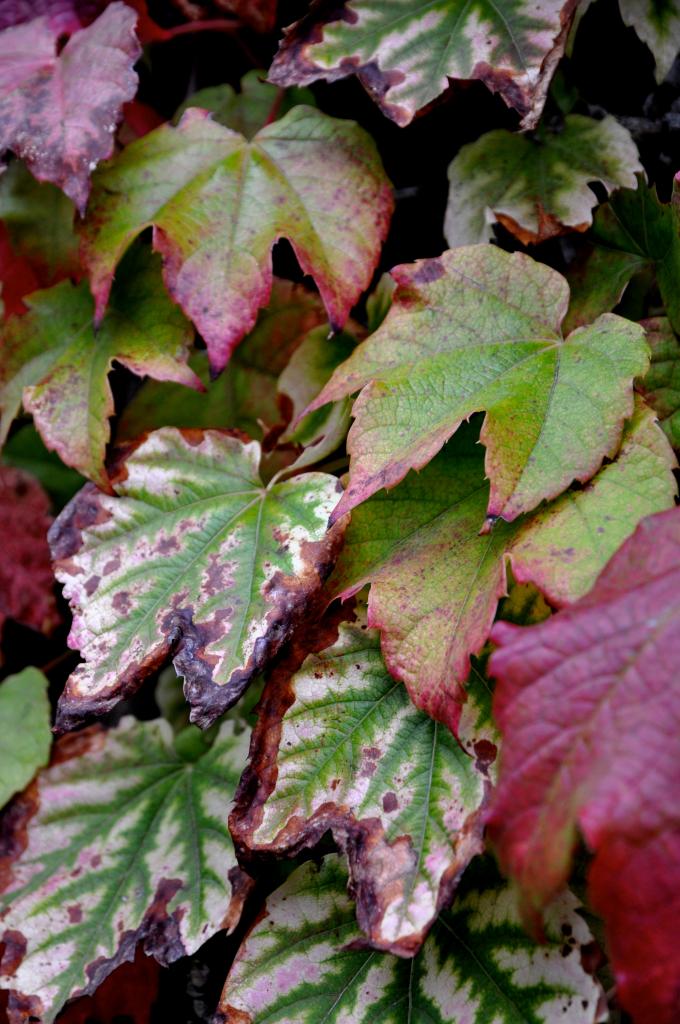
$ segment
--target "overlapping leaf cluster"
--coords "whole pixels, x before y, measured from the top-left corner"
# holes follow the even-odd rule
[[[0,142],[8,166],[0,178],[0,427],[1,627],[12,638],[31,630],[58,647],[70,611],[68,641],[42,671],[7,647],[8,665],[27,666],[0,683],[0,975],[10,1023],[49,1022],[141,950],[164,966],[196,952],[216,932],[244,927],[214,1020],[232,1024],[433,1020],[445,1024],[530,1021],[595,1024],[624,1009],[639,1024],[673,1024],[680,1012],[675,926],[680,910],[680,722],[676,674],[680,609],[680,531],[674,451],[680,444],[680,170],[667,204],[648,183],[633,134],[616,117],[580,107],[555,71],[585,23],[572,0],[314,2],[274,49],[275,2],[179,4],[165,26],[139,0],[0,3]],[[385,115],[405,127],[460,80],[478,79],[515,111],[514,131],[499,127],[460,147],[451,163],[442,255],[387,266],[396,197],[374,138],[355,121],[327,113],[329,91],[307,87],[356,75]],[[137,58],[186,33],[209,33],[271,41],[269,69],[199,90],[166,119],[137,94]],[[661,81],[680,47],[680,17],[672,5],[620,3],[620,15],[651,51]],[[312,849],[320,854],[286,874],[271,865]],[[49,696],[58,697],[52,742]]]

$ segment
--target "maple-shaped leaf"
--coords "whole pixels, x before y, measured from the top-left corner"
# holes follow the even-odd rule
[[[639,178],[637,189],[623,189],[614,193],[606,204],[601,205],[595,213],[591,235],[593,246],[586,259],[570,273],[571,302],[567,320],[570,329],[583,325],[602,313],[614,308],[634,274],[646,269],[654,271],[666,311],[676,330],[680,330],[680,294],[677,285],[680,274],[680,173],[674,180],[672,203],[662,205],[655,190]]]
[[[50,725],[51,711],[47,692],[48,680],[38,669],[30,667],[0,683],[0,719],[2,726],[0,733],[0,809],[17,792],[21,791],[31,780],[38,769],[47,764],[52,738]]]
[[[54,582],[46,533],[52,521],[49,512],[49,499],[36,479],[22,470],[8,466],[0,466],[0,535],[3,539],[3,556],[0,560],[0,637],[4,621],[9,618],[43,632],[50,632],[59,620],[53,592]]]
[[[271,249],[278,237],[290,240],[302,269],[315,279],[334,329],[341,328],[362,291],[368,286],[386,235],[393,204],[392,191],[371,138],[357,124],[328,117],[311,107],[295,106],[284,118],[263,128],[251,141],[213,121],[205,110],[188,109],[177,127],[166,125],[129,145],[116,159],[96,172],[82,254],[90,273],[98,318],[103,315],[116,266],[132,239],[153,224],[155,248],[163,254],[165,280],[171,294],[196,325],[207,345],[213,371],[222,370],[238,342],[255,323],[258,309],[267,304],[272,286]]]
[[[582,966],[581,958],[593,941],[586,924],[578,913],[578,900],[566,891],[552,904],[546,927],[548,943],[537,947],[523,930],[516,911],[513,893],[489,862],[464,879],[453,909],[440,914],[421,953],[411,961],[365,949],[347,890],[347,873],[338,857],[327,856],[321,867],[309,862],[298,868],[279,889],[270,895],[257,922],[244,941],[229,972],[214,1024],[249,1024],[266,1020],[272,1024],[372,1024],[516,1024],[520,1021],[535,1024],[589,1024],[606,1019],[600,1008],[603,1001],[600,987]]]
[[[135,372],[201,389],[201,381],[186,364],[193,333],[192,327],[168,297],[162,283],[158,258],[140,244],[130,253],[120,269],[107,314],[98,330],[93,325],[94,306],[86,281],[75,286],[67,280],[25,299],[29,312],[11,319],[4,330],[0,358],[0,444],[4,441],[21,404],[30,412],[48,448],[56,450],[63,462],[106,487],[104,460],[114,406],[108,375],[114,360]]]
[[[332,82],[355,73],[385,114],[401,126],[410,123],[416,113],[442,93],[453,79],[480,79],[522,115],[522,127],[531,128],[538,124],[554,69],[561,58],[576,4],[568,0],[544,0],[534,7],[521,0],[503,0],[499,5],[482,0],[473,10],[460,0],[349,0],[343,5],[325,6],[317,0],[303,19],[286,30],[281,47],[270,69],[269,80],[281,86],[304,85],[321,78]]]
[[[19,1024],[30,1016],[49,1024],[67,999],[92,992],[119,963],[133,959],[137,942],[164,965],[193,952],[216,931],[237,924],[248,881],[238,870],[226,817],[248,745],[248,732],[236,733],[233,722],[224,722],[211,748],[193,726],[173,738],[169,725],[161,720],[143,723],[129,717],[109,733],[95,728],[59,740],[50,767],[43,771],[14,808],[6,824],[9,854],[4,892],[0,896],[0,942],[5,944],[0,968],[2,987],[9,990],[9,1024]]]
[[[620,1000],[638,1024],[671,1024],[677,1020],[680,966],[677,953],[678,869],[680,862],[680,695],[676,668],[680,646],[680,510],[673,509],[645,519],[605,567],[591,591],[579,601],[542,624],[527,629],[499,622],[491,635],[500,648],[492,655],[491,670],[498,680],[494,708],[504,736],[501,780],[491,814],[492,835],[504,866],[521,884],[528,914],[536,913],[561,886],[569,872],[578,829],[595,856],[589,872],[590,897],[594,908],[604,916]]]
[[[668,319],[664,317],[657,317],[642,321],[652,356],[650,368],[644,378],[637,382],[637,387],[654,410],[665,433],[674,448],[680,448],[680,343]]]
[[[625,24],[633,27],[639,37],[650,49],[655,59],[657,81],[661,82],[669,72],[680,49],[680,8],[675,0],[619,0],[619,6],[622,18]]]
[[[290,282],[275,278],[269,303],[259,314],[256,325],[236,349],[225,371],[215,380],[211,382],[206,352],[197,352],[191,357],[190,364],[206,388],[206,394],[188,392],[183,386],[146,381],[123,411],[117,426],[117,439],[134,439],[144,432],[165,426],[240,429],[256,440],[262,440],[265,432],[281,422],[282,416],[278,401],[277,382],[294,352],[308,334],[321,325],[331,352],[336,346],[328,337],[329,330],[325,310],[317,294]]]
[[[409,956],[418,950],[441,907],[447,905],[469,859],[483,851],[482,812],[492,786],[489,769],[496,756],[496,734],[489,715],[489,691],[483,678],[472,684],[459,744],[447,729],[414,707],[402,685],[390,677],[381,658],[378,632],[367,629],[364,608],[354,623],[340,623],[337,641],[319,653],[310,655],[295,674],[277,671],[265,689],[252,742],[249,767],[244,775],[230,823],[235,840],[249,851],[292,854],[315,844],[329,830],[349,859],[359,923],[373,946]]]
[[[138,79],[133,67],[141,52],[135,33],[136,14],[124,3],[114,2],[88,27],[74,33],[59,53],[58,46],[60,31],[46,15],[5,30],[0,35],[0,148],[12,150],[25,160],[32,173],[40,180],[55,183],[72,199],[82,214],[87,203],[90,174],[99,161],[112,154],[115,130],[124,103],[134,97]]]
[[[398,285],[390,310],[381,327],[339,368],[309,409],[314,409],[362,389],[353,407],[354,422],[347,441],[351,458],[348,488],[334,515],[338,518],[382,488],[395,486],[410,469],[422,469],[473,411],[488,410],[480,438],[487,450],[485,467],[492,486],[486,515],[490,524],[500,517],[508,521],[559,494],[574,480],[586,481],[595,473],[605,456],[613,456],[619,445],[624,418],[633,412],[632,378],[645,373],[649,359],[641,327],[611,314],[563,339],[560,329],[569,298],[567,283],[557,272],[518,253],[510,254],[490,245],[478,245],[447,251],[441,257],[399,267],[391,272]]]
[[[609,191],[617,186],[636,187],[636,172],[642,171],[636,147],[628,131],[609,115],[601,121],[575,114],[566,117],[559,132],[540,127],[535,138],[501,129],[489,132],[461,149],[449,167],[449,195],[445,223],[445,234],[450,247],[487,241],[493,237],[492,223],[499,222],[525,244],[541,242],[571,229],[585,231],[592,221],[592,209],[598,201],[589,183],[598,180]]]
[[[192,720],[204,726],[212,722],[239,697],[303,615],[332,564],[341,531],[326,532],[327,520],[342,490],[336,478],[315,472],[264,488],[258,476],[260,445],[215,431],[185,431],[167,428],[154,432],[130,453],[113,485],[115,497],[86,486],[57,518],[50,534],[56,574],[75,614],[69,642],[86,660],[72,673],[60,700],[58,722],[64,728],[88,714],[106,711],[170,658],[185,681],[185,693],[192,706]]]
[[[394,490],[378,494],[354,511],[329,589],[332,595],[347,597],[370,581],[369,624],[381,630],[383,656],[392,675],[406,684],[414,704],[457,731],[471,654],[479,652],[487,639],[499,598],[507,589],[507,562],[517,581],[535,583],[554,606],[569,603],[587,591],[611,555],[645,515],[672,507],[676,491],[673,454],[651,411],[640,405],[625,431],[619,459],[603,468],[585,488],[569,490],[554,502],[511,524],[499,522],[488,535],[478,535],[488,495],[482,455],[473,426],[464,428],[420,474],[412,474]]]

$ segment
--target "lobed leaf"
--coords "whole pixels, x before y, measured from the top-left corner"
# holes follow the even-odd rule
[[[165,721],[140,722],[130,717],[108,733],[95,728],[60,739],[50,767],[41,773],[6,823],[10,854],[5,892],[0,897],[0,942],[4,943],[0,981],[9,992],[9,1024],[19,1024],[30,1016],[50,1024],[68,998],[90,993],[121,963],[134,958],[138,942],[163,965],[192,952],[219,929],[236,925],[249,880],[239,873],[226,823],[226,814],[247,748],[248,732],[235,733],[232,722],[224,722],[211,748],[192,727],[174,740]]]
[[[650,49],[655,59],[657,81],[661,82],[667,76],[680,49],[680,10],[675,0],[619,0],[621,15],[625,24],[633,27],[640,38]]]
[[[654,410],[667,437],[675,449],[680,448],[680,345],[667,317],[655,317],[642,322],[646,332],[646,336],[652,355],[650,369],[643,379],[637,383],[637,387]]]
[[[592,209],[598,201],[588,183],[598,181],[609,191],[618,186],[636,187],[636,172],[642,172],[637,150],[630,133],[610,115],[599,121],[575,114],[566,117],[560,131],[540,129],[535,138],[500,129],[486,133],[474,142],[462,147],[448,168],[449,194],[445,223],[445,234],[450,247],[489,241],[493,236],[492,223],[499,222],[525,244],[538,243],[571,229],[585,231],[592,221]]]
[[[282,86],[307,84],[320,78],[335,81],[355,73],[386,115],[404,127],[413,117],[446,89],[451,79],[480,79],[522,115],[522,128],[533,128],[538,123],[554,69],[562,55],[576,5],[569,0],[545,0],[530,6],[520,0],[504,0],[500,4],[479,0],[472,6],[457,0],[348,0],[342,5],[313,4],[308,15],[288,29],[270,71],[270,80]]]
[[[58,724],[64,729],[89,714],[105,712],[171,658],[184,681],[185,693],[192,707],[192,721],[207,727],[232,705],[304,616],[330,568],[343,526],[326,534],[327,519],[338,499],[340,485],[333,476],[313,473],[264,488],[258,477],[260,445],[215,431],[185,431],[167,428],[153,433],[130,453],[113,484],[114,497],[87,485],[57,518],[49,535],[58,579],[62,582],[74,616],[69,642],[86,659],[71,675],[59,703]]]
[[[41,181],[50,181],[62,188],[83,214],[87,203],[90,173],[99,161],[111,155],[114,143],[114,133],[124,103],[134,97],[138,79],[133,67],[141,52],[134,30],[137,16],[125,3],[114,2],[88,27],[74,33],[59,53],[57,44],[63,27],[55,20],[45,16],[5,29],[0,35],[0,149],[11,149],[25,160],[32,173]]]
[[[401,685],[391,678],[381,658],[378,633],[367,629],[364,611],[355,623],[340,623],[336,643],[308,657],[296,673],[277,672],[265,689],[251,746],[250,761],[243,778],[230,824],[235,840],[246,850],[291,855],[316,844],[328,829],[348,858],[359,923],[373,946],[410,957],[417,952],[438,912],[447,905],[468,862],[483,849],[482,812],[491,788],[490,768],[496,756],[496,734],[490,719],[490,695],[484,678],[473,682],[458,743],[448,730],[415,708]]]
[[[669,1024],[676,1020],[680,973],[676,937],[679,908],[677,866],[680,861],[680,804],[677,797],[680,774],[680,732],[677,663],[680,611],[680,510],[673,509],[645,519],[608,563],[592,589],[580,601],[538,626],[524,628],[497,623],[491,637],[500,646],[491,659],[490,670],[499,680],[493,708],[504,736],[500,786],[492,806],[490,829],[503,865],[523,887],[526,914],[534,916],[567,879],[579,829],[594,857],[589,874],[590,899],[604,918],[621,1003],[640,1024]]]
[[[291,241],[303,271],[314,276],[334,330],[341,328],[362,291],[369,285],[388,226],[393,204],[392,191],[372,140],[358,125],[328,117],[312,108],[297,105],[282,119],[263,128],[251,142],[211,120],[206,111],[188,110],[177,127],[165,125],[128,146],[117,159],[97,172],[84,239],[83,257],[90,274],[99,319],[103,315],[116,266],[132,239],[153,224],[155,248],[163,254],[165,280],[172,297],[191,318],[206,342],[213,372],[223,369],[236,345],[254,325],[258,309],[267,304],[272,287],[271,248],[281,236]]]
[[[49,500],[37,480],[29,474],[17,468],[0,465],[0,534],[3,538],[3,556],[0,562],[0,637],[5,620],[9,618],[37,630],[49,633],[59,621],[53,590],[54,583],[46,534],[52,521],[49,512]]]
[[[618,460],[604,467],[585,488],[569,490],[553,503],[512,524],[498,523],[490,533],[481,536],[477,530],[488,498],[482,455],[472,428],[463,429],[419,475],[411,475],[393,491],[382,492],[355,510],[334,575],[329,582],[330,595],[347,597],[370,581],[369,624],[381,630],[383,655],[391,675],[405,683],[415,704],[457,732],[471,655],[480,651],[489,636],[499,597],[507,591],[507,563],[517,581],[535,583],[554,606],[566,605],[586,593],[611,555],[647,514],[672,507],[676,493],[673,453],[650,411],[640,403],[625,432]]]
[[[520,925],[512,893],[490,866],[464,886],[452,910],[442,912],[419,956],[410,962],[364,948],[346,889],[346,874],[337,857],[326,857],[320,868],[310,862],[297,869],[280,889],[269,896],[260,919],[246,938],[228,975],[215,1024],[255,1024],[266,1020],[272,1024],[345,1024],[429,1022],[436,1024],[509,1024],[521,1021],[536,1024],[589,1024],[606,1019],[600,1010],[601,990],[580,962],[592,939],[573,895],[566,891],[552,906],[546,928],[549,941],[544,947],[535,947]]]
[[[412,469],[422,469],[474,411],[488,410],[480,438],[487,447],[485,470],[491,482],[486,528],[500,518],[510,521],[560,493],[575,480],[586,482],[618,448],[624,419],[633,413],[633,376],[645,374],[649,360],[641,327],[616,316],[606,316],[563,339],[559,329],[568,304],[568,285],[558,273],[521,255],[482,245],[447,251],[441,257],[399,267],[391,273],[399,285],[384,323],[334,374],[310,409],[361,390],[352,410],[355,420],[347,439],[351,460],[348,487],[334,515],[336,519],[382,488],[395,486]]]
[[[4,442],[22,403],[32,415],[47,447],[57,451],[63,462],[107,488],[108,482],[104,462],[114,404],[108,378],[114,359],[136,373],[178,382],[198,389],[203,385],[186,363],[194,331],[168,297],[162,285],[157,259],[140,245],[131,252],[119,272],[109,311],[98,331],[93,324],[94,305],[85,282],[75,286],[67,280],[27,298],[28,313],[10,320],[4,332],[0,369],[0,444]]]
[[[37,770],[47,764],[52,738],[50,725],[51,711],[48,696],[48,680],[38,669],[30,667],[17,674],[10,676],[0,686],[0,719],[2,726],[0,733],[0,809],[13,795],[21,790],[31,781]]]

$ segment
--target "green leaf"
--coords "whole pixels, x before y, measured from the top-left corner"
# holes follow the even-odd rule
[[[326,15],[323,5],[314,5],[307,16],[288,29],[270,71],[269,80],[283,86],[304,85],[321,78],[332,82],[355,73],[387,116],[402,127],[448,87],[450,79],[479,79],[522,114],[522,128],[534,128],[540,117],[552,74],[562,55],[575,5],[557,0],[545,0],[538,7],[519,0],[480,0],[473,6],[459,0],[350,0],[342,7],[330,6]]]
[[[589,183],[598,180],[609,191],[617,186],[636,187],[635,173],[642,170],[636,147],[628,131],[609,115],[601,121],[575,114],[566,117],[559,132],[540,127],[535,138],[499,129],[489,132],[460,150],[449,167],[449,196],[445,222],[445,234],[450,247],[487,241],[493,238],[492,223],[499,222],[525,244],[538,243],[571,229],[583,231],[592,223],[592,208],[598,203]]]
[[[649,357],[641,327],[611,314],[563,339],[559,329],[568,304],[568,287],[561,275],[521,254],[509,254],[488,244],[451,250],[440,257],[399,267],[391,273],[399,285],[390,311],[379,330],[364,342],[336,372],[310,409],[363,389],[353,408],[354,422],[347,441],[351,459],[348,489],[334,514],[336,519],[382,488],[395,486],[410,469],[422,469],[475,410],[488,410],[480,438],[487,448],[485,470],[491,482],[487,526],[501,517],[509,521],[560,493],[575,480],[586,482],[618,448],[624,419],[633,412],[633,378],[646,372]]]
[[[348,857],[360,924],[374,947],[410,956],[419,948],[441,907],[447,904],[468,861],[483,850],[483,810],[490,791],[497,736],[490,719],[490,690],[481,675],[472,684],[458,743],[445,727],[413,707],[403,686],[392,679],[383,664],[377,631],[367,629],[364,608],[355,623],[341,623],[336,643],[308,657],[298,672],[284,681],[277,672],[265,689],[251,748],[250,762],[230,824],[235,838],[250,851],[290,854],[315,844],[328,829]]]
[[[0,176],[0,218],[7,227],[14,249],[31,264],[43,284],[48,285],[59,277],[77,275],[79,270],[78,240],[74,230],[75,206],[60,189],[49,183],[40,183],[32,176],[21,162],[14,160]]]
[[[637,387],[657,414],[660,423],[668,439],[675,449],[680,449],[680,344],[667,318],[658,317],[643,321],[652,355],[650,369],[644,378],[637,383]]]
[[[619,0],[619,6],[624,23],[633,27],[641,40],[647,44],[655,59],[657,81],[661,82],[667,75],[680,49],[680,9],[676,0]]]
[[[452,910],[442,912],[419,956],[409,961],[363,948],[346,888],[347,876],[337,857],[326,857],[321,868],[307,862],[267,899],[265,911],[245,940],[228,975],[216,1021],[242,1024],[346,1024],[492,1024],[590,1024],[607,1019],[598,1008],[604,993],[582,965],[582,956],[593,939],[578,911],[577,899],[567,890],[552,904],[546,924],[547,944],[538,947],[520,925],[512,889],[500,880],[491,863],[464,882]]]
[[[651,411],[640,403],[624,434],[618,460],[604,467],[585,488],[569,490],[556,501],[511,524],[498,523],[488,535],[479,535],[478,528],[488,496],[481,453],[474,428],[465,428],[420,474],[412,474],[394,490],[380,493],[354,511],[343,549],[328,587],[333,595],[349,596],[370,581],[369,623],[382,631],[382,651],[391,674],[405,683],[415,704],[456,731],[472,653],[480,651],[487,639],[499,598],[507,591],[506,565],[510,562],[516,581],[536,583],[554,606],[572,602],[588,590],[607,561],[644,516],[673,506],[676,492],[673,454]]]
[[[355,123],[333,119],[309,107],[295,106],[284,118],[263,128],[251,142],[211,120],[206,111],[188,110],[177,127],[164,125],[135,142],[94,176],[89,218],[84,227],[84,260],[89,270],[99,318],[103,315],[116,266],[132,240],[149,225],[154,227],[154,246],[163,254],[165,282],[173,298],[193,320],[207,344],[213,371],[223,370],[234,347],[254,325],[258,309],[267,304],[272,286],[271,249],[278,237],[290,240],[302,269],[316,280],[334,330],[342,327],[359,296],[369,284],[387,231],[393,204],[392,191],[371,138]]]
[[[10,989],[10,1015],[27,1006],[36,1019],[49,1024],[69,997],[92,992],[118,964],[134,958],[137,942],[164,965],[192,952],[219,929],[236,925],[248,881],[239,874],[225,818],[248,745],[248,733],[234,734],[232,723],[224,723],[212,747],[196,746],[183,756],[166,721],[141,722],[129,717],[108,733],[95,728],[61,739],[51,766],[39,775],[34,799],[28,793],[12,828],[27,830],[24,850],[19,841],[11,865],[11,881],[0,902],[6,947],[2,963],[2,987]]]
[[[191,95],[178,109],[173,120],[176,124],[187,109],[197,107],[210,111],[215,121],[251,140],[266,123],[273,113],[278,120],[295,106],[302,104],[312,107],[317,106],[312,90],[294,88],[285,91],[265,81],[268,72],[256,69],[249,71],[241,80],[239,93],[227,83],[202,89]]]
[[[14,432],[5,445],[2,454],[2,463],[25,471],[37,478],[49,495],[56,510],[60,510],[85,482],[81,475],[63,464],[57,455],[47,450],[40,436],[32,424],[27,424]]]
[[[59,703],[58,723],[65,728],[89,714],[105,712],[171,658],[185,681],[185,693],[193,708],[192,721],[207,727],[232,705],[305,614],[330,567],[341,530],[326,533],[327,520],[341,492],[339,482],[330,475],[312,473],[264,488],[258,476],[260,445],[214,431],[196,432],[165,428],[150,435],[131,453],[113,485],[113,498],[87,485],[58,517],[49,533],[56,572],[75,615],[69,641],[86,660],[71,674]]]
[[[591,234],[593,249],[588,258],[570,274],[571,300],[567,321],[570,329],[580,326],[602,313],[614,308],[634,274],[646,268],[653,268],[667,313],[676,330],[680,330],[680,212],[680,177],[675,178],[672,204],[661,204],[655,190],[639,178],[637,190],[621,189],[596,211]]]
[[[114,359],[134,372],[198,388],[202,385],[186,362],[193,333],[190,325],[164,292],[157,259],[141,246],[136,246],[120,268],[108,313],[98,331],[93,326],[93,302],[86,283],[74,285],[67,280],[27,298],[28,313],[12,318],[6,326],[0,358],[0,445],[6,439],[9,428],[22,404],[31,414],[48,449],[56,450],[63,462],[106,487],[104,461],[114,404],[108,378]]]
[[[47,692],[49,683],[41,671],[31,667],[6,679],[0,686],[0,807],[4,806],[13,794],[21,790],[31,781],[37,770],[47,764],[52,738],[50,725],[51,713]]]

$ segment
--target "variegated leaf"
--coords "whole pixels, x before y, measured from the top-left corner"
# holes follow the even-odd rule
[[[662,81],[671,69],[672,64],[680,51],[680,7],[677,0],[619,0],[621,15],[625,24],[632,26],[640,38],[647,44],[655,59],[657,80]]]
[[[130,717],[108,733],[97,727],[60,739],[50,765],[12,808],[4,829],[10,854],[4,892],[0,897],[0,948],[4,942],[0,982],[9,991],[9,1016],[11,1024],[33,1019],[49,1024],[69,998],[92,991],[120,963],[133,958],[138,941],[164,965],[197,949],[212,933],[236,925],[249,880],[238,869],[225,820],[248,744],[248,732],[235,733],[231,722],[224,722],[211,748],[193,726],[174,739],[165,721],[140,722]]]
[[[355,73],[386,115],[402,126],[446,89],[451,79],[479,79],[521,113],[523,128],[534,128],[540,118],[551,77],[563,51],[576,4],[573,0],[541,0],[533,5],[519,0],[505,0],[501,3],[479,0],[472,6],[460,0],[349,0],[343,5],[326,5],[316,0],[307,15],[288,29],[270,72],[270,80],[282,86],[303,85],[322,78],[332,82]]]
[[[490,719],[488,686],[481,675],[472,680],[458,743],[446,728],[415,708],[402,685],[391,678],[380,655],[379,635],[366,627],[364,607],[354,623],[340,623],[337,642],[319,653],[310,655],[291,679],[276,673],[264,692],[249,762],[231,820],[232,834],[247,850],[290,854],[315,844],[328,829],[348,856],[359,922],[373,946],[409,956],[418,950],[441,907],[447,905],[469,859],[482,851],[482,813],[491,785],[490,767],[496,758],[496,735]]]
[[[75,615],[69,641],[86,660],[73,671],[60,700],[58,723],[63,728],[91,713],[102,713],[139,686],[143,679],[173,656],[176,669],[185,679],[185,693],[192,706],[192,720],[205,727],[235,702],[306,611],[331,566],[342,529],[326,533],[327,519],[338,499],[341,487],[333,476],[312,473],[264,488],[258,476],[260,445],[215,431],[184,431],[166,428],[155,432],[131,452],[113,485],[114,497],[86,485],[55,521],[50,534],[56,572]]]
[[[552,903],[546,923],[547,944],[538,946],[528,937],[519,920],[511,887],[501,881],[489,861],[465,877],[452,910],[442,912],[417,958],[406,960],[365,948],[355,922],[353,905],[346,892],[347,875],[337,857],[326,857],[321,868],[310,862],[302,866],[268,899],[262,915],[242,945],[227,980],[216,1019],[221,1024],[385,1024],[592,1024],[606,1019],[602,989],[582,965],[582,956],[593,940],[578,910],[578,901],[568,890]]]

